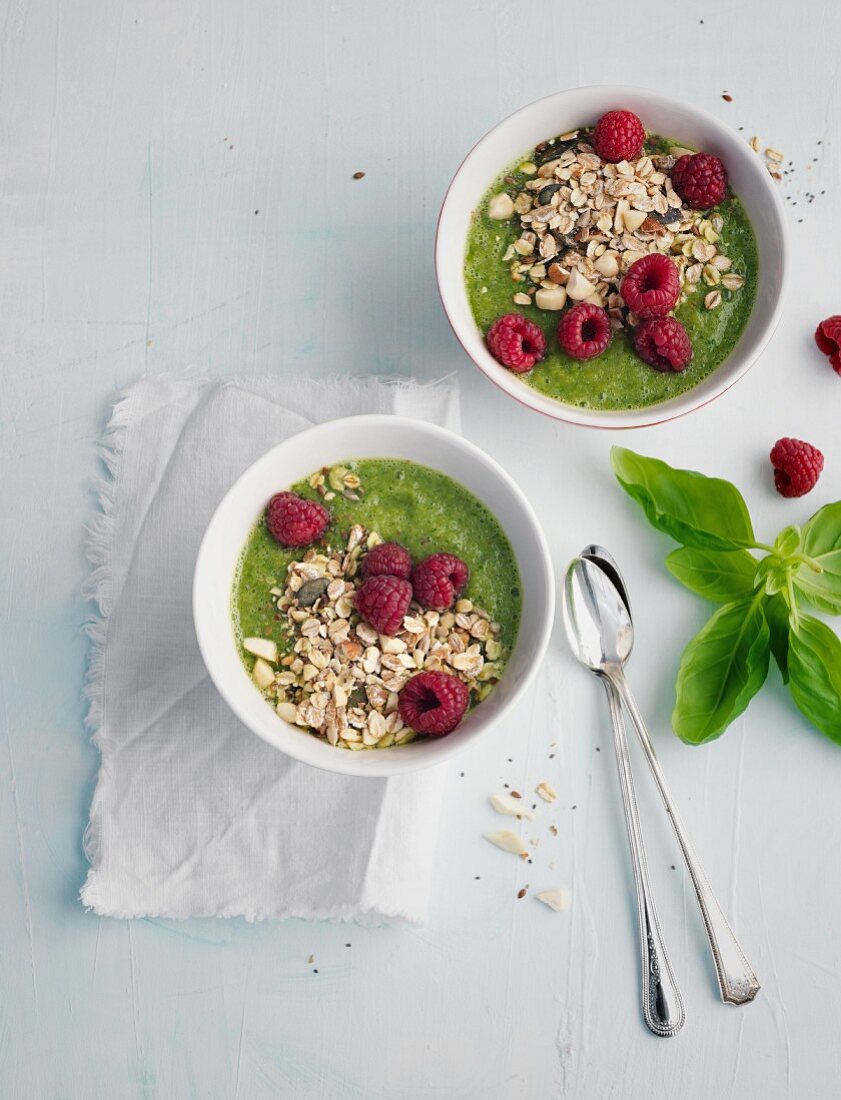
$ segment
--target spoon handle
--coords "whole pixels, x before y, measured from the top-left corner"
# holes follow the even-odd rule
[[[624,807],[637,896],[641,955],[642,1009],[646,1025],[656,1036],[667,1037],[675,1035],[685,1023],[684,1006],[664,944],[651,888],[631,769],[625,725],[617,692],[611,681],[603,679],[609,702],[622,798]]]
[[[648,763],[657,785],[687,866],[701,911],[713,958],[722,999],[726,1003],[737,1005],[750,1002],[755,998],[760,988],[758,980],[746,958],[729,924],[691,845],[671,796],[668,786],[643,719],[623,675],[619,673],[610,679],[629,712]]]

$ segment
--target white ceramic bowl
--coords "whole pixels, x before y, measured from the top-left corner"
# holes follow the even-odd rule
[[[706,111],[645,89],[605,85],[566,90],[532,103],[506,118],[477,143],[459,168],[446,194],[439,218],[435,254],[437,278],[443,306],[457,338],[473,361],[496,385],[523,404],[557,419],[598,428],[631,428],[662,422],[698,409],[729,389],[755,362],[772,335],[780,316],[788,273],[788,241],[783,204],[765,166],[746,141]],[[488,352],[469,306],[463,272],[467,236],[472,214],[493,181],[504,168],[545,139],[596,121],[607,110],[626,107],[639,115],[647,129],[719,156],[725,163],[732,188],[744,204],[756,234],[760,264],[759,283],[755,307],[736,347],[722,364],[695,388],[669,401],[638,410],[620,411],[586,410],[563,404],[539,393],[503,367]]]
[[[553,570],[545,537],[531,506],[510,476],[479,448],[443,428],[410,419],[387,415],[367,415],[337,420],[314,427],[273,448],[246,471],[224,497],[211,520],[200,546],[194,575],[193,608],[196,633],[202,656],[215,686],[239,719],[265,741],[300,761],[331,771],[358,776],[381,776],[407,772],[436,764],[464,749],[513,707],[530,683],[543,658],[551,631],[555,604]],[[501,681],[488,699],[473,710],[452,734],[387,749],[353,752],[333,746],[282,720],[254,687],[239,657],[230,619],[231,588],[238,559],[253,524],[271,496],[319,468],[344,460],[367,457],[391,457],[411,460],[450,475],[486,504],[504,528],[515,554],[521,576],[522,616],[518,638]]]

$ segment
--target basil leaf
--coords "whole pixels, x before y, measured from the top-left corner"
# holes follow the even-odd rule
[[[778,555],[782,557],[787,557],[797,552],[800,547],[802,535],[800,527],[795,525],[791,525],[782,529],[777,536],[774,542],[774,548]]]
[[[790,682],[789,688],[794,701],[805,717],[832,740],[841,743],[841,640],[826,624],[808,615],[801,615],[798,629],[791,631],[789,661]]]
[[[760,561],[757,568],[756,579],[758,586],[762,587],[767,594],[772,595],[786,590],[788,586],[789,570],[785,563],[775,555],[768,555]]]
[[[766,679],[769,661],[769,628],[764,616],[761,599],[753,599],[726,604],[716,612],[685,649],[681,660],[676,688],[676,702],[672,717],[673,729],[682,740],[691,744],[700,744],[718,737],[731,722],[742,713]]]
[[[754,591],[758,562],[745,549],[727,552],[706,550],[689,547],[682,547],[667,555],[666,565],[675,578],[691,590],[708,599],[722,603],[750,598]]]
[[[771,651],[778,666],[784,683],[789,683],[788,663],[790,626],[788,605],[780,594],[772,596],[765,601],[764,610],[770,633],[770,645]]]
[[[611,453],[612,465],[617,478],[626,492],[642,506],[651,525],[672,536],[675,540],[696,548],[727,551],[752,546],[755,539],[748,510],[738,489],[729,482],[686,470],[674,469],[662,461],[637,454],[625,448],[613,447]]]
[[[841,501],[822,507],[803,527],[803,553],[819,565],[823,572],[818,572],[807,564],[801,564],[793,576],[795,586],[813,606],[830,614],[841,614]]]

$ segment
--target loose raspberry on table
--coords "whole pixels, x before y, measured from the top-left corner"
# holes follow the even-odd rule
[[[355,607],[361,618],[381,634],[394,635],[401,629],[404,617],[407,613],[412,599],[412,586],[409,581],[395,576],[380,575],[367,578],[355,593]]]
[[[544,334],[538,326],[520,314],[508,314],[499,318],[490,326],[486,338],[488,349],[497,361],[515,373],[527,373],[545,356],[546,342]]]
[[[723,162],[717,157],[709,153],[684,154],[675,163],[671,172],[672,185],[683,200],[690,206],[696,209],[707,209],[717,205],[725,199],[727,194],[727,175]]]
[[[566,354],[577,360],[588,360],[602,354],[610,344],[612,332],[609,316],[605,310],[593,304],[587,303],[580,303],[565,311],[558,325],[557,336],[559,344]]]
[[[388,542],[376,546],[369,551],[362,560],[361,570],[364,577],[387,575],[398,577],[405,580],[409,580],[411,576],[412,566],[411,556],[406,548],[396,542]]]
[[[681,372],[687,367],[692,358],[693,351],[691,341],[682,324],[675,317],[664,317],[642,321],[634,331],[634,344],[637,354],[647,363],[659,371],[668,371]]]
[[[593,133],[593,145],[598,155],[607,161],[615,163],[626,160],[635,160],[642,151],[645,139],[645,129],[638,116],[628,110],[614,110],[606,113],[598,120]]]
[[[449,609],[466,586],[469,579],[469,566],[459,558],[449,553],[437,553],[428,557],[418,564],[413,571],[412,578],[415,599],[425,608],[441,611]]]
[[[819,323],[815,333],[815,342],[820,350],[829,357],[830,364],[837,374],[841,375],[841,315],[834,315]]]
[[[318,541],[322,536],[330,521],[330,514],[324,506],[317,502],[305,499],[291,492],[286,491],[273,495],[267,507],[267,526],[271,534],[278,542],[287,547],[306,546]]]
[[[454,676],[440,671],[427,671],[414,675],[399,692],[398,714],[406,726],[417,732],[434,736],[442,736],[450,733],[458,726],[469,705],[469,690],[463,682]]]
[[[667,256],[661,253],[650,253],[636,261],[631,265],[622,282],[620,293],[625,303],[631,311],[643,320],[666,316],[675,307],[681,292],[679,273],[675,263]]]
[[[770,459],[774,469],[775,486],[780,494],[787,498],[798,497],[807,493],[816,485],[824,465],[824,456],[817,448],[804,441],[784,436],[776,442],[770,453]]]

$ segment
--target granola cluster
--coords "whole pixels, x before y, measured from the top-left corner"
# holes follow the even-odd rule
[[[719,249],[723,215],[690,209],[673,188],[669,172],[678,157],[690,150],[674,148],[669,155],[643,155],[633,162],[605,163],[586,138],[575,131],[535,149],[535,162],[519,165],[519,172],[533,176],[513,198],[505,191],[491,198],[488,209],[490,216],[501,220],[517,215],[522,232],[502,256],[518,289],[513,298],[517,305],[534,304],[543,309],[562,309],[568,300],[585,301],[607,309],[615,326],[636,325],[639,319],[625,307],[619,291],[622,278],[632,264],[650,252],[662,252],[673,258],[681,278],[682,300],[702,289],[705,309],[716,309],[722,302],[721,288],[736,291],[744,285],[744,277],[732,271],[732,260]]]
[[[379,535],[355,524],[344,548],[320,553],[311,549],[289,566],[285,587],[271,589],[274,604],[286,619],[292,651],[275,661],[276,666],[258,683],[284,720],[305,728],[334,745],[354,750],[404,744],[418,736],[404,725],[398,713],[398,692],[418,671],[442,671],[459,678],[469,687],[474,703],[486,698],[500,677],[504,657],[499,625],[468,599],[459,600],[451,612],[426,611],[413,601],[397,635],[380,635],[354,611],[354,594],[361,582],[359,567],[364,553],[383,541]]]

